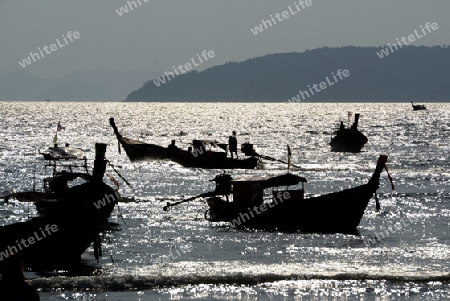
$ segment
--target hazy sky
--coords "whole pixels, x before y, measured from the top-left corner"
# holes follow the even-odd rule
[[[378,46],[410,34],[427,22],[437,22],[440,28],[417,41],[412,45],[448,45],[450,38],[450,0],[380,0],[376,1],[362,0],[312,0],[312,5],[257,35],[253,34],[250,29],[260,24],[262,19],[269,19],[269,15],[288,10],[288,5],[295,9],[294,0],[149,0],[140,0],[142,5],[121,16],[115,11],[128,2],[124,0],[0,0],[0,31],[1,51],[0,64],[2,73],[23,70],[44,77],[59,77],[79,69],[96,69],[170,71],[173,65],[184,64],[203,50],[213,50],[217,56],[200,66],[198,70],[230,61],[240,61],[250,58],[278,52],[298,52],[324,46]],[[69,31],[78,31],[81,37],[24,68],[17,63],[33,52],[38,52],[38,47],[49,46]]]

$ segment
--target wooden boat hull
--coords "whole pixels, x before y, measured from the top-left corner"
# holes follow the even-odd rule
[[[62,201],[35,203],[39,211],[46,207],[45,215],[33,218],[28,221],[0,227],[0,252],[19,252],[27,266],[36,267],[47,266],[70,265],[78,262],[85,251],[95,240],[99,234],[108,228],[108,219],[118,199],[117,195],[112,188],[103,183],[100,185],[92,183],[86,183],[69,189],[67,196]],[[115,196],[115,201],[96,208],[93,204],[102,199],[106,195]],[[48,226],[56,225],[57,231],[48,231]],[[25,240],[25,244],[19,242],[23,239]],[[33,237],[31,245],[29,239]]]
[[[367,137],[358,130],[358,125],[360,113],[355,114],[355,118],[354,122],[350,128],[345,128],[345,127],[342,121],[341,125],[338,131],[335,132],[336,135],[331,139],[330,145],[332,151],[341,152],[360,152],[362,148],[368,141]]]
[[[333,137],[330,143],[331,149],[332,151],[341,152],[360,152],[363,147],[368,141],[367,137],[357,130],[346,129],[338,132],[336,136]]]
[[[254,157],[247,158],[243,159],[233,159],[229,158],[217,159],[210,159],[207,157],[199,157],[195,158],[190,154],[193,158],[180,157],[172,158],[173,161],[178,163],[185,167],[199,168],[210,169],[254,169],[258,164],[258,159]]]
[[[243,159],[235,159],[227,158],[225,153],[216,153],[207,151],[203,154],[196,157],[190,152],[183,150],[172,150],[157,145],[149,144],[136,144],[132,146],[128,144],[123,143],[121,144],[130,160],[133,162],[153,160],[165,160],[165,159],[173,161],[185,167],[211,169],[253,169],[258,165],[258,160],[256,157],[252,157]],[[223,156],[217,156],[217,154],[223,154]]]
[[[207,215],[210,221],[223,221],[230,222],[235,226],[242,226],[251,228],[289,230],[297,230],[305,232],[332,233],[357,233],[357,228],[363,216],[365,210],[375,190],[367,184],[362,186],[324,195],[323,196],[313,197],[302,200],[291,198],[271,202],[271,208],[267,203],[267,210],[258,214],[248,206],[240,206],[217,197],[208,199],[209,211]]]
[[[214,222],[229,222],[235,227],[243,226],[253,228],[285,230],[299,230],[305,232],[328,233],[357,233],[357,228],[363,216],[368,203],[379,186],[379,178],[387,160],[387,155],[380,155],[374,172],[367,184],[336,192],[304,199],[304,191],[303,184],[306,179],[289,173],[285,175],[247,178],[230,180],[231,176],[220,175],[215,178],[216,186],[215,196],[207,198],[209,208],[205,213],[205,218]],[[263,192],[266,188],[278,188],[272,191],[273,197],[270,202],[263,202]],[[296,184],[302,182],[302,189],[293,189],[281,190]],[[228,196],[232,190],[233,196],[233,202],[228,201]],[[227,196],[227,200],[217,196],[219,195]],[[380,204],[377,202],[377,210]]]
[[[426,110],[426,109],[425,105],[414,105],[414,104],[412,101],[411,103],[414,111],[422,110]]]
[[[173,161],[185,167],[211,169],[254,169],[258,164],[258,158],[254,157],[249,157],[242,159],[232,159],[227,157],[225,152],[216,152],[203,150],[202,154],[195,155],[191,152],[176,147],[174,148],[164,147],[153,144],[148,144],[143,142],[122,137],[118,131],[113,118],[111,118],[110,123],[113,128],[117,138],[120,144],[125,151],[131,162],[153,160],[163,160],[165,159]]]
[[[4,198],[15,198],[23,202],[33,202],[41,215],[27,221],[4,226],[0,226],[0,260],[7,258],[10,254],[19,253],[28,267],[55,267],[69,266],[78,262],[81,256],[94,241],[94,250],[97,258],[100,251],[99,234],[108,228],[108,219],[120,197],[120,195],[102,181],[104,175],[107,161],[105,160],[106,144],[96,144],[96,153],[93,174],[73,173],[62,171],[49,180],[48,192],[23,192],[8,194]],[[69,187],[68,182],[81,178],[87,182]]]
[[[168,148],[153,144],[148,144],[138,141],[122,137],[119,141],[120,144],[125,151],[131,162],[153,160],[159,160],[170,159],[173,155]]]

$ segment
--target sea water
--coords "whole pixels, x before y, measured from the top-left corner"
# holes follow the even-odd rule
[[[125,198],[114,211],[110,222],[117,223],[116,229],[102,236],[103,255],[98,262],[94,259],[92,246],[83,254],[80,267],[74,270],[27,271],[26,275],[40,292],[41,300],[412,300],[450,300],[450,235],[449,230],[450,218],[450,103],[426,104],[428,110],[414,112],[409,104],[393,103],[148,103],[0,102],[0,191],[41,190],[43,178],[52,174],[39,153],[52,145],[56,133],[60,145],[66,144],[85,150],[91,169],[94,156],[94,143],[101,142],[108,143],[107,158],[131,185],[126,185],[110,166],[106,171],[120,183],[119,193]],[[236,229],[225,223],[210,223],[203,218],[207,205],[200,199],[174,207],[168,213],[161,210],[167,202],[179,201],[214,189],[213,182],[208,181],[223,171],[186,168],[169,161],[131,163],[123,151],[119,155],[117,141],[109,122],[109,117],[114,117],[120,132],[125,137],[165,146],[175,139],[177,146],[187,148],[193,139],[208,139],[226,143],[233,130],[237,132],[238,143],[251,142],[258,153],[287,161],[287,144],[292,152],[292,163],[301,167],[290,171],[307,178],[306,197],[336,191],[365,183],[370,178],[380,153],[389,155],[387,166],[395,184],[394,192],[384,171],[381,176],[378,194],[382,209],[377,213],[374,199],[370,201],[358,229],[360,235],[287,233]],[[356,154],[330,152],[329,141],[342,120],[346,125],[353,123],[353,116],[348,121],[348,112],[361,114],[358,127],[369,139],[362,152]],[[32,205],[11,201],[0,205],[0,225],[24,221],[37,213]],[[232,177],[286,173],[286,165],[266,161],[256,170],[228,170]],[[58,120],[65,129],[57,133]],[[113,182],[105,176],[105,181],[113,187]]]

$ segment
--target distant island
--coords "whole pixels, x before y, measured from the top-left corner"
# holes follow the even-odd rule
[[[424,101],[437,102],[450,100],[450,50],[447,46],[421,47],[408,46],[391,52],[386,47],[361,47],[321,48],[298,53],[289,53],[273,54],[251,59],[241,62],[231,62],[199,72],[194,71],[178,76],[163,84],[157,85],[154,78],[144,83],[143,87],[129,94],[125,101],[249,101],[274,102],[287,101],[298,95],[300,90],[305,92],[315,84],[318,86],[327,77],[331,78],[339,69],[350,71],[348,77],[312,95],[301,101],[347,101],[351,102],[366,101]]]

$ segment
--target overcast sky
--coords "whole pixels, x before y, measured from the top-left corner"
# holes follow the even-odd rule
[[[0,64],[2,73],[23,70],[47,78],[59,77],[79,69],[99,69],[161,71],[170,71],[173,65],[184,64],[203,50],[213,50],[216,56],[198,68],[199,70],[230,61],[242,61],[249,58],[280,52],[298,52],[324,46],[378,46],[392,42],[397,38],[411,34],[427,22],[437,22],[440,28],[417,41],[412,45],[448,45],[450,38],[450,0],[380,0],[376,1],[362,0],[312,0],[312,5],[257,35],[249,31],[271,15],[288,10],[288,6],[295,7],[294,0],[151,0],[146,3],[141,0],[142,5],[120,16],[115,11],[128,2],[123,0],[0,0],[0,31],[1,51]],[[24,68],[17,63],[33,52],[38,52],[38,47],[49,46],[69,31],[79,31],[80,38]]]

